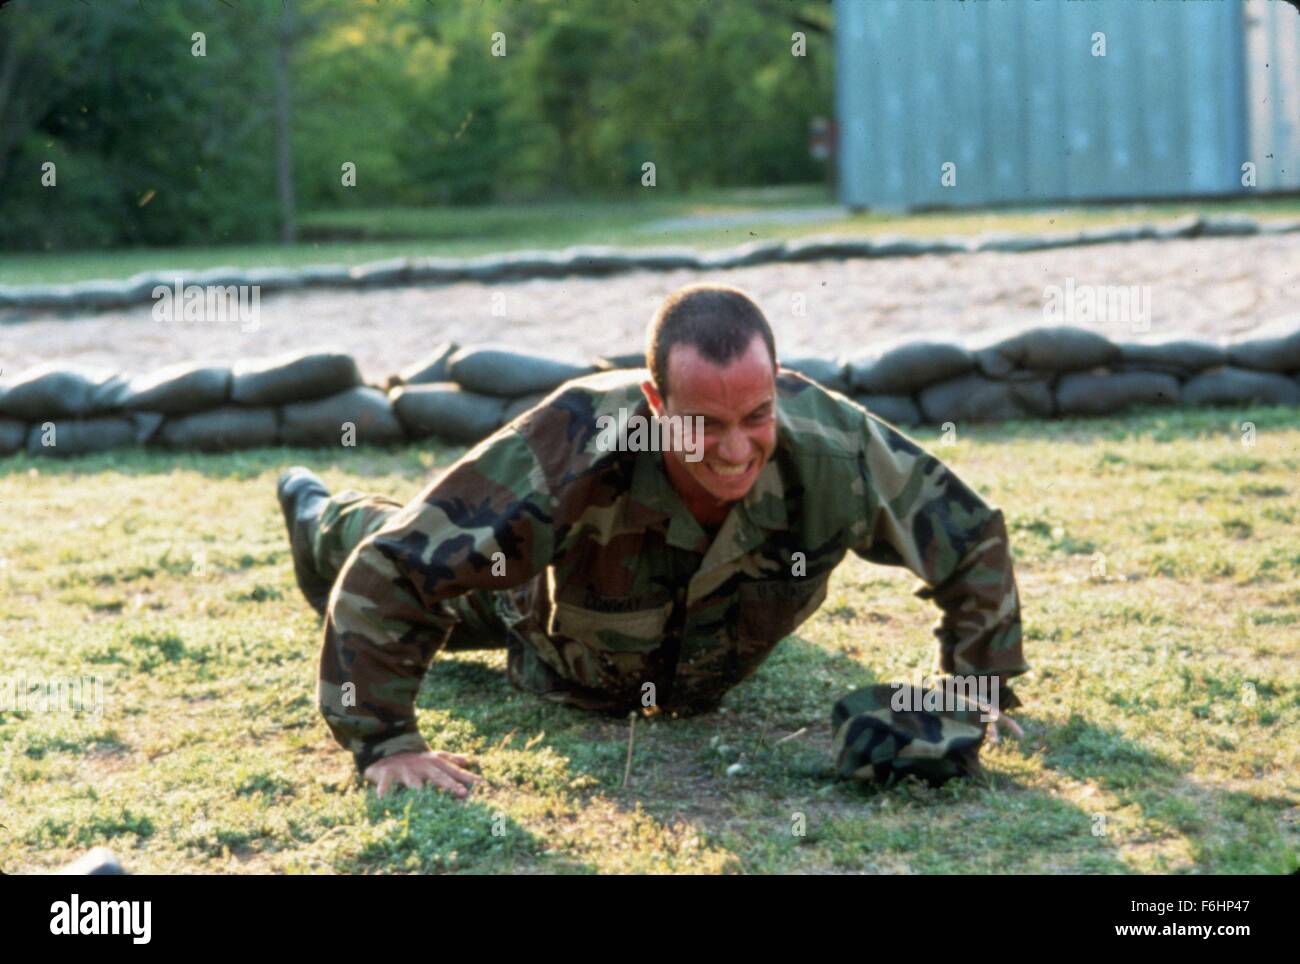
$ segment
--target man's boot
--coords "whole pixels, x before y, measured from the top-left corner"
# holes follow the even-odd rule
[[[277,494],[287,527],[297,583],[307,600],[317,612],[323,615],[332,586],[316,570],[312,548],[320,515],[330,495],[320,478],[305,467],[295,466],[281,473],[277,485]]]

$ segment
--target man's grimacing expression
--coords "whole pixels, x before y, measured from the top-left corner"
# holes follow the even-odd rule
[[[727,504],[745,497],[776,448],[776,394],[774,365],[762,338],[756,334],[744,352],[721,366],[704,358],[693,345],[675,344],[668,355],[668,398],[663,400],[650,380],[642,386],[654,415],[704,418],[703,459],[688,462],[683,451],[664,453],[666,472],[688,508],[697,515],[726,515]]]

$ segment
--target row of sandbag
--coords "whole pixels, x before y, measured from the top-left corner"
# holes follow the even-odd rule
[[[169,415],[187,415],[231,404],[248,407],[271,406],[313,401],[365,385],[356,361],[345,353],[329,350],[214,365],[179,363],[144,375],[124,376],[107,369],[74,364],[45,363],[0,382],[0,415],[29,420],[146,411]],[[468,390],[509,400],[549,390],[570,379],[596,371],[598,365],[569,362],[486,347],[461,349],[447,342],[411,368],[389,378],[385,386],[453,381]]]
[[[195,272],[157,271],[140,273],[122,281],[98,280],[59,285],[0,286],[0,310],[95,310],[116,308],[151,301],[157,288],[173,289],[176,284],[210,286],[256,286],[266,291],[313,287],[381,287],[466,281],[491,282],[578,275],[604,275],[636,270],[718,270],[785,261],[837,260],[978,252],[1022,252],[1101,243],[1205,237],[1232,237],[1300,231],[1300,221],[1256,220],[1242,216],[1203,217],[1190,216],[1170,222],[1108,226],[1077,231],[1036,234],[987,234],[971,237],[916,238],[899,236],[864,238],[817,236],[788,241],[762,241],[716,251],[699,252],[691,248],[627,249],[599,246],[579,246],[554,251],[532,250],[464,259],[437,257],[387,259],[355,266],[339,265],[247,269],[224,267]]]
[[[368,385],[350,388],[321,399],[275,406],[225,405],[215,409],[183,415],[166,416],[156,412],[134,412],[86,417],[58,417],[31,424],[0,415],[0,454],[10,454],[24,448],[31,454],[72,456],[136,445],[153,445],[182,450],[219,451],[281,444],[313,447],[388,444],[436,435],[452,441],[469,443],[484,437],[532,404],[511,404],[509,400],[464,391],[454,384],[397,387],[390,393]]]
[[[214,450],[276,444],[319,445],[388,443],[434,435],[458,442],[475,442],[531,406],[564,381],[601,369],[641,367],[640,353],[602,357],[587,365],[487,347],[461,348],[448,342],[380,387],[366,386],[354,359],[344,353],[324,352],[224,365],[181,364],[132,378],[85,367],[38,366],[0,386],[0,453],[78,454],[128,445],[155,444],[181,449]],[[809,358],[783,359],[783,364],[856,399],[867,408],[898,424],[992,421],[1021,417],[1107,414],[1146,404],[1300,404],[1300,327],[1283,325],[1279,333],[1225,345],[1193,340],[1116,344],[1096,332],[1072,327],[1037,328],[983,343],[912,342],[850,361]]]
[[[1095,331],[1067,326],[1034,328],[1004,337],[977,339],[968,345],[928,341],[910,342],[854,360],[795,359],[784,363],[829,387],[853,396],[864,406],[900,424],[1006,420],[1011,418],[1109,414],[1148,404],[1223,405],[1250,404],[1300,404],[1300,322],[1299,318],[1278,321],[1251,338],[1225,344],[1189,339],[1158,342],[1113,342]]]
[[[572,378],[596,371],[596,367],[484,348],[460,350],[446,343],[416,366],[390,378],[384,388],[365,385],[354,358],[339,352],[320,352],[222,365],[178,364],[134,378],[87,366],[48,364],[35,367],[0,385],[0,455],[24,449],[35,454],[74,455],[132,445],[151,444],[180,449],[219,450],[277,444],[309,445],[382,444],[435,435],[457,442],[475,442],[534,404],[552,388]]]
[[[542,399],[540,394],[513,400],[468,391],[453,383],[397,386],[390,393],[368,386],[354,387],[319,400],[275,406],[227,405],[204,412],[173,416],[146,411],[88,417],[58,417],[31,424],[0,415],[0,455],[24,449],[33,454],[78,455],[135,445],[153,444],[175,449],[215,451],[279,444],[317,446],[390,444],[430,436],[472,444]],[[1172,374],[1144,371],[1065,374],[1054,383],[1049,378],[995,379],[972,373],[929,386],[916,396],[885,394],[854,396],[865,408],[899,425],[961,423],[1059,415],[1101,415],[1140,405],[1165,404],[1199,405],[1264,403],[1300,405],[1300,381],[1280,375],[1221,367],[1201,373],[1182,383]]]

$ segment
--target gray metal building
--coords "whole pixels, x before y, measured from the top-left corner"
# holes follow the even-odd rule
[[[840,200],[849,206],[882,208],[1229,195],[1300,189],[1300,13],[1277,0],[835,0],[836,98]],[[1254,187],[1243,185],[1244,164],[1254,164]]]

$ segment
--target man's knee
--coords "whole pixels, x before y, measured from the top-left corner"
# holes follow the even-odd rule
[[[317,526],[313,549],[316,568],[326,578],[333,579],[356,547],[370,534],[381,529],[402,506],[396,501],[383,496],[363,494],[354,490],[348,490],[332,496],[322,511]]]
[[[446,601],[443,606],[456,620],[443,647],[445,651],[468,651],[507,648],[509,628],[501,613],[496,591],[473,591]]]

